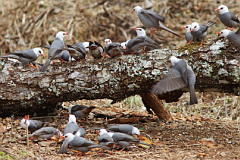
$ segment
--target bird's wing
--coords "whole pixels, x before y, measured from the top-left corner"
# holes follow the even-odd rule
[[[187,66],[187,62],[186,61],[182,59],[183,60],[180,60],[177,64],[172,67],[180,72],[183,79],[186,84],[188,84],[188,77]]]
[[[237,18],[233,13],[229,12],[231,16],[231,20],[236,21],[234,22],[240,23],[239,18],[238,20],[238,16]]]
[[[183,79],[181,73],[177,70],[173,68],[169,70],[169,72],[165,75],[164,76],[154,87],[153,85],[152,92],[155,94],[162,94],[167,92],[176,90],[181,88],[186,87],[186,84]]]
[[[142,10],[140,14],[143,14],[144,16],[150,20],[151,20],[151,21],[154,25],[155,26],[159,26],[159,22],[158,24],[159,21],[156,21],[156,17],[151,13],[149,15],[149,12],[145,10]]]
[[[144,10],[144,11],[155,18],[164,23],[165,21],[165,17],[162,16],[156,13],[155,11],[151,10]]]
[[[81,105],[76,105],[71,107],[71,112],[75,112],[81,110],[88,108],[87,106]]]
[[[29,59],[33,59],[34,53],[32,49],[25,49],[27,50],[17,51],[10,54],[13,54],[17,56],[22,57]]]

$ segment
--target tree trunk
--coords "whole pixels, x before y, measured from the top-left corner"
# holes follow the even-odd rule
[[[196,90],[201,92],[206,91],[212,91],[227,92],[239,95],[240,85],[239,52],[225,45],[220,40],[215,43],[206,45],[200,48],[195,44],[187,46],[178,50],[161,49],[152,51],[145,54],[137,55],[124,55],[119,57],[96,60],[89,59],[79,62],[63,63],[65,64],[56,63],[48,68],[48,72],[43,73],[31,68],[14,67],[13,62],[5,61],[0,61],[0,68],[1,72],[0,79],[0,104],[1,108],[0,113],[1,116],[20,115],[37,113],[39,116],[53,111],[59,102],[70,101],[82,99],[98,99],[105,98],[112,99],[114,102],[122,100],[127,97],[138,94],[149,94],[153,84],[159,81],[163,75],[167,72],[171,65],[169,61],[170,56],[174,55],[182,59],[186,59],[195,72],[197,76]],[[168,102],[177,100],[185,89],[169,93],[176,96],[169,96],[163,95],[158,97]]]

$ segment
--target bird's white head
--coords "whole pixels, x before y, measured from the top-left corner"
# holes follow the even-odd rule
[[[140,132],[138,128],[134,127],[133,127],[132,131],[132,135],[140,135]]]
[[[170,60],[173,66],[174,65],[176,64],[181,60],[177,58],[178,57],[172,56],[171,55]]]
[[[200,25],[196,22],[195,22],[191,24],[191,28],[190,31],[198,31],[200,29]]]
[[[29,116],[30,115],[25,115],[25,117],[21,120],[20,125],[25,129],[30,125]]]
[[[105,46],[111,44],[113,42],[109,39],[105,39],[104,42],[104,44]]]
[[[187,25],[183,27],[181,27],[181,29],[185,29],[187,31],[185,32],[190,32],[191,25]]]
[[[101,129],[100,128],[99,133],[100,136],[105,133],[108,133],[106,129]]]
[[[221,5],[216,9],[214,10],[219,11],[219,14],[223,14],[229,12],[229,10],[227,6],[225,5]]]
[[[72,134],[72,133],[68,133],[64,135],[64,140],[69,143],[69,142],[73,141],[73,140],[75,136],[75,135]]]
[[[45,56],[42,49],[40,48],[33,48],[33,51],[37,56],[41,55],[42,57],[46,57]]]
[[[127,42],[122,42],[121,44],[121,48],[124,49],[126,49]]]
[[[139,13],[141,12],[143,8],[139,6],[137,6],[133,8],[132,13],[134,12],[138,14]]]
[[[71,114],[69,114],[69,122],[68,123],[74,122],[75,123],[76,123],[76,119],[75,115]]]
[[[223,31],[216,33],[226,38],[231,32],[234,32],[227,29],[223,29],[225,30],[221,30]]]
[[[134,27],[134,28],[136,31],[138,37],[141,36],[146,36],[146,33],[144,29],[142,28],[138,28]]]
[[[56,38],[57,38],[63,41],[63,38],[70,33],[61,31],[56,34]]]

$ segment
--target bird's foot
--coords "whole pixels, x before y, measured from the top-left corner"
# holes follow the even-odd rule
[[[193,42],[191,41],[190,41],[186,44],[189,45]]]
[[[203,42],[201,42],[199,46],[200,47],[202,47],[203,46]]]
[[[29,63],[28,66],[32,68],[39,69],[39,67],[34,65],[31,63]]]
[[[153,36],[155,33],[155,28],[150,28],[150,37],[153,38]]]
[[[111,57],[107,55],[102,55],[102,57],[107,58]]]
[[[65,63],[66,61],[62,59],[60,59],[61,63]]]

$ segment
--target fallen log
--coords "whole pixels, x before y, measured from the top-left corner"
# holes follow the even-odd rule
[[[169,61],[170,56],[174,55],[182,59],[186,59],[195,72],[197,76],[196,90],[200,92],[209,91],[226,92],[231,93],[236,95],[240,95],[240,85],[239,52],[221,40],[207,44],[200,48],[195,44],[181,47],[179,50],[161,49],[138,55],[124,55],[119,57],[102,59],[98,60],[89,59],[79,62],[63,63],[56,63],[50,66],[47,72],[41,72],[31,68],[15,67],[14,63],[6,60],[0,62],[0,85],[1,89],[0,94],[0,116],[21,115],[30,114],[45,115],[49,113],[53,113],[59,102],[70,101],[82,99],[100,99],[105,98],[112,99],[113,103],[124,99],[127,97],[138,94],[143,95],[149,94],[153,84],[159,81],[163,75],[167,72],[171,65]],[[186,89],[183,89],[178,91],[169,93],[164,95],[158,96],[159,99],[166,100],[166,102],[177,101],[178,99]],[[166,120],[171,120],[171,115],[164,115],[169,118],[159,117]],[[145,96],[145,104],[149,103]],[[165,114],[169,114],[167,111]]]

